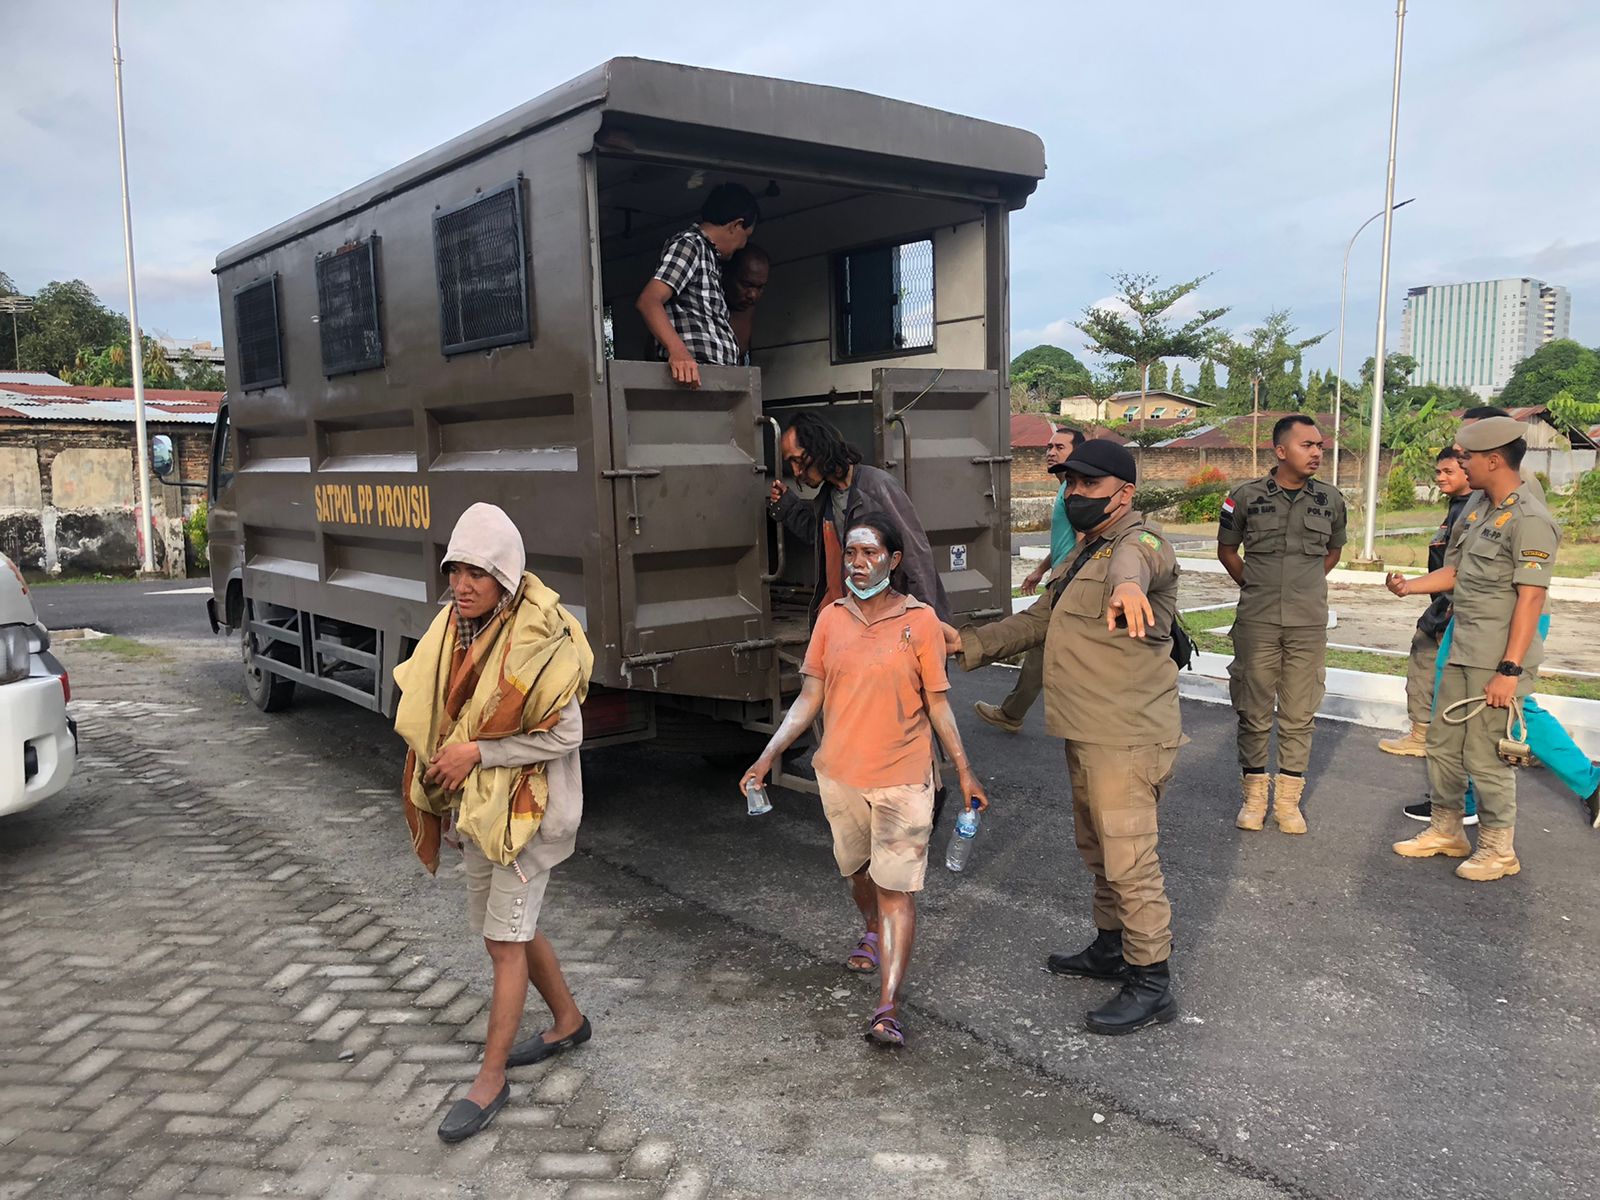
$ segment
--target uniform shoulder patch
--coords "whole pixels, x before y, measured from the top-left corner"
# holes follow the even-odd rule
[[[1548,560],[1549,556],[1546,552],[1534,549],[1526,549],[1521,552],[1521,556],[1525,559],[1536,559],[1541,561]]]
[[[1236,505],[1233,496],[1230,495],[1224,498],[1221,508],[1224,515],[1230,515],[1234,512]]]
[[[1160,539],[1152,533],[1145,532],[1140,535],[1138,540],[1142,544],[1152,549],[1159,549],[1161,545]]]

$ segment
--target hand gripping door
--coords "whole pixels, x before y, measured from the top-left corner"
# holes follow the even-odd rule
[[[973,370],[881,368],[873,371],[877,460],[898,479],[907,492],[928,535],[953,614],[982,619],[1010,612],[1010,478],[1009,415],[1001,412],[999,381],[995,371]]]
[[[624,668],[634,688],[728,695],[708,679],[698,685],[688,677],[723,661],[721,656],[685,655],[688,651],[747,643],[767,637],[767,605],[762,577],[767,561],[766,469],[762,453],[758,373],[749,369],[702,367],[698,390],[674,385],[666,364],[614,360],[608,364],[614,467],[604,473],[613,490]],[[726,668],[732,674],[737,656],[728,652]],[[686,660],[670,671],[666,665],[681,656]]]

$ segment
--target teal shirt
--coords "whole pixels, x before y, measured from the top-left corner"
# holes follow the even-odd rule
[[[1072,552],[1077,542],[1077,533],[1068,520],[1066,514],[1064,487],[1058,491],[1051,517],[1051,550],[1050,567],[1053,569],[1063,563]]]

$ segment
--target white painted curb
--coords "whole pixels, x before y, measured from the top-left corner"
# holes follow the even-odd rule
[[[1558,577],[1552,583],[1548,593],[1555,599],[1600,603],[1600,580]],[[1328,576],[1329,580],[1336,583],[1381,587],[1385,585],[1386,573],[1335,568]],[[1179,558],[1179,564],[1184,573],[1221,574],[1225,573],[1221,563],[1213,559]],[[1421,574],[1415,571],[1406,573]]]
[[[1331,668],[1326,671],[1326,694],[1317,716],[1376,729],[1400,731],[1409,726],[1404,678]],[[1535,693],[1541,707],[1559,719],[1578,746],[1591,758],[1600,759],[1600,701]],[[1192,670],[1179,672],[1180,696],[1208,703],[1231,705],[1228,684],[1229,655],[1197,652]],[[1013,612],[1022,612],[1037,601],[1036,597],[1013,597]]]

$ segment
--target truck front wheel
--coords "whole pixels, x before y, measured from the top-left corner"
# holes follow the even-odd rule
[[[276,712],[287,708],[292,701],[295,687],[294,681],[278,676],[263,668],[260,662],[260,653],[246,619],[240,625],[240,643],[246,693],[257,708],[264,712]]]

